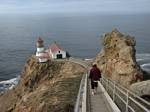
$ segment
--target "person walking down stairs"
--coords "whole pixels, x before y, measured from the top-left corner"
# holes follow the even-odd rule
[[[101,72],[99,68],[98,68],[96,64],[94,64],[91,69],[90,71],[89,78],[91,79],[91,83],[92,95],[96,94],[97,93],[98,81],[100,81],[101,76]]]

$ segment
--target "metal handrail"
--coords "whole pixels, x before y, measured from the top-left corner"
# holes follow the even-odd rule
[[[80,86],[76,102],[74,110],[74,112],[85,112],[89,111],[87,107],[88,98],[87,94],[88,96],[88,88],[87,90],[88,86],[88,74],[87,72],[85,76],[84,74],[80,83]],[[69,58],[69,61],[75,63],[76,63],[84,67],[84,68],[88,68],[88,65],[83,62],[82,60],[74,58],[70,57],[72,58]]]
[[[84,68],[88,68],[89,67],[83,60],[74,58],[72,57],[70,57],[69,60],[71,62],[76,63],[84,67]]]
[[[125,105],[125,109],[123,111],[121,107],[120,106],[120,110],[122,110],[122,112],[146,112],[150,112],[150,109],[146,107],[150,107],[150,103],[143,99],[138,96],[134,93],[124,87],[120,85],[114,81],[113,81],[110,79],[108,79],[103,76],[101,82],[102,84],[105,88],[108,93],[112,98],[113,100],[116,104],[121,102],[123,106],[124,105]],[[137,111],[136,110],[137,108]]]
[[[77,98],[74,110],[74,112],[87,112],[87,79],[88,81],[87,76],[88,78],[87,73],[85,76],[84,74],[80,83],[80,86]]]

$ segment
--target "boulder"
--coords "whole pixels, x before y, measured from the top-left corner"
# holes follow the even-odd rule
[[[150,96],[150,80],[146,80],[148,81],[144,81],[132,84],[130,88],[133,92],[134,92],[139,96],[143,97],[146,96]]]

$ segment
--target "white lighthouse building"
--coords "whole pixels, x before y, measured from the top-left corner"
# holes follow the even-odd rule
[[[39,62],[43,63],[41,62],[47,62],[48,60],[48,54],[49,53],[45,52],[44,43],[43,39],[40,37],[39,37],[36,44],[37,48],[36,55],[38,58]]]

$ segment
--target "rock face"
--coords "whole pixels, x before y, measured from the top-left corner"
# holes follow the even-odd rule
[[[144,81],[136,83],[131,85],[130,89],[135,92],[138,96],[140,96],[144,98],[144,97],[149,96],[150,98],[150,80],[146,80],[148,81]]]
[[[85,69],[79,65],[68,61],[50,61],[46,63],[40,63],[42,64],[37,63],[36,59],[33,55],[32,57],[30,57],[25,65],[21,75],[21,76],[20,80],[17,86],[11,90],[4,92],[4,94],[0,95],[0,111],[3,112],[21,112],[25,111],[30,112],[72,112],[76,99],[80,82],[82,76],[85,71]]]
[[[125,35],[121,33],[116,29],[115,28],[112,32],[106,33],[103,35],[102,36],[102,40],[103,48],[100,53],[96,56],[94,63],[96,63],[101,70],[104,76],[108,77],[116,81],[126,87],[128,87],[133,83],[137,82],[137,81],[142,79],[143,74],[141,70],[139,65],[137,64],[135,56],[135,49],[134,47],[136,43],[134,39],[135,38],[128,35]]]

